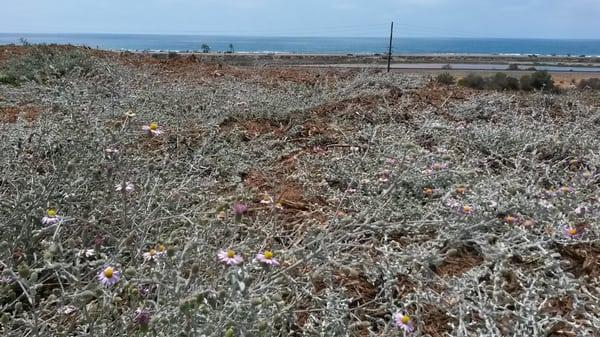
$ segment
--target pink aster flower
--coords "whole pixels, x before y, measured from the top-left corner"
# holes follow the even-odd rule
[[[156,250],[155,249],[151,249],[148,251],[143,253],[143,258],[145,262],[157,262],[159,258],[159,257]]]
[[[154,122],[153,121],[150,125],[146,125],[142,126],[142,130],[146,131],[150,136],[157,136],[163,133],[163,131],[159,129],[158,123]]]
[[[272,251],[267,250],[262,253],[257,254],[256,256],[256,260],[260,262],[269,266],[277,266],[279,265],[279,261],[275,259],[274,260],[274,255]]]
[[[424,172],[429,175],[431,175],[437,172],[439,172],[447,169],[448,168],[448,164],[446,163],[436,163],[438,162],[431,164]]]
[[[125,183],[116,184],[115,187],[115,191],[118,192],[124,191],[125,192],[130,193],[134,191],[135,191],[135,186],[130,182],[123,182]]]
[[[43,217],[41,221],[43,225],[50,226],[60,222],[62,220],[61,218],[57,216],[57,211],[55,208],[51,208],[46,211],[47,215]]]
[[[380,172],[379,175],[380,176],[378,180],[381,182],[385,182],[389,181],[390,175],[391,175],[391,171],[386,169]]]
[[[566,238],[574,239],[578,239],[582,237],[584,233],[584,229],[579,229],[573,226],[568,225],[564,225],[562,230],[563,234]]]
[[[117,283],[121,277],[121,273],[117,270],[115,270],[113,266],[108,266],[98,273],[98,278],[101,284],[105,286],[106,287],[110,287]]]
[[[220,250],[218,254],[218,257],[220,261],[228,265],[237,265],[241,263],[242,263],[243,259],[241,256],[236,254],[234,250],[228,249],[230,250]]]
[[[247,205],[243,203],[237,203],[233,205],[232,209],[236,217],[240,217],[244,214],[248,212],[248,208],[249,209]]]
[[[574,211],[575,214],[582,216],[586,214],[589,210],[589,208],[585,205],[581,204],[583,205],[579,205]]]
[[[411,318],[405,313],[397,313],[393,315],[394,321],[394,325],[398,328],[406,332],[406,333],[410,333],[414,331],[414,327]]]
[[[138,308],[135,312],[135,315],[133,319],[133,322],[141,327],[146,327],[148,326],[150,322],[151,314],[148,310],[142,308]]]

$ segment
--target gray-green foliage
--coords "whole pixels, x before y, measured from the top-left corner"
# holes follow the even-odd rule
[[[4,83],[16,85],[24,81],[34,81],[40,83],[45,82],[49,80],[63,77],[69,73],[75,72],[80,76],[88,76],[94,68],[95,59],[87,51],[79,48],[69,47],[57,48],[50,45],[26,45],[26,53],[22,56],[13,58],[0,67],[0,83]]]
[[[0,283],[1,334],[5,336],[39,335],[96,336],[136,335],[173,336],[390,336],[398,333],[391,323],[392,314],[405,308],[414,317],[418,334],[480,336],[544,336],[561,324],[579,336],[594,336],[600,320],[596,310],[598,279],[566,255],[567,248],[598,246],[598,174],[600,166],[597,107],[585,104],[588,93],[506,95],[500,92],[478,92],[440,106],[419,100],[426,84],[423,75],[394,75],[363,73],[331,85],[305,86],[283,82],[276,87],[227,75],[212,81],[173,81],[151,66],[136,68],[93,61],[93,80],[68,70],[61,81],[23,82],[22,87],[0,86],[1,105],[32,103],[44,109],[36,121],[2,125],[0,140],[0,216],[2,276]],[[303,195],[279,210],[260,203],[264,190],[283,196],[292,185]],[[95,276],[107,262],[124,272],[122,280],[113,288],[101,288]],[[228,268],[216,261],[217,250],[231,248],[244,255],[244,265]],[[269,270],[252,261],[256,252],[272,248],[284,265]],[[587,235],[581,240],[566,239],[560,232],[563,223],[587,223]],[[55,206],[66,219],[60,226],[44,227],[39,222],[46,208]],[[144,262],[143,254],[160,242],[172,251],[158,263]],[[147,333],[135,326],[132,320],[139,306],[153,312]],[[569,299],[574,310],[557,316],[548,305],[561,298]],[[252,212],[238,220],[231,216],[231,204],[242,201],[250,205]],[[507,213],[536,222],[534,227],[509,225],[500,218]],[[156,120],[165,133],[153,139],[142,133],[141,126]],[[256,134],[244,127],[246,121],[273,122],[268,131]],[[130,195],[115,192],[115,184],[131,180],[137,189]],[[44,56],[35,69],[49,69],[57,61],[51,55]],[[474,206],[471,216],[459,213],[453,204]],[[345,100],[353,102],[343,109],[323,108]],[[447,263],[468,250],[472,259]],[[264,182],[249,182],[248,176],[262,173]],[[94,257],[81,256],[80,250],[95,248]],[[434,163],[448,164],[444,169],[428,171]],[[402,96],[388,96],[390,89],[402,89]],[[460,184],[468,187],[465,195],[455,192]],[[581,205],[589,209],[582,215],[574,211]],[[436,190],[430,197],[423,192],[427,187]],[[556,193],[564,185],[573,191]]]

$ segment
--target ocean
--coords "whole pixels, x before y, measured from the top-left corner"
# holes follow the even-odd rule
[[[22,37],[31,43],[50,43],[84,45],[94,48],[115,50],[150,51],[200,51],[203,43],[211,47],[211,51],[219,52],[228,51],[231,44],[236,52],[261,53],[352,54],[363,54],[386,53],[389,41],[386,37],[377,38],[327,37],[261,37],[237,36],[166,35],[124,34],[36,34],[0,33],[0,44],[18,44]],[[476,38],[406,38],[401,37],[393,39],[393,54],[472,54],[545,55],[600,56],[600,40],[534,39]]]

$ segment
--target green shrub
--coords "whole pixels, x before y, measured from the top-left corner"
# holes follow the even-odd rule
[[[19,82],[17,78],[11,75],[8,75],[0,74],[0,83],[3,84],[7,84],[11,85],[16,86],[20,83]]]
[[[583,79],[579,82],[577,86],[579,89],[583,89],[600,90],[600,78],[591,78],[587,79]]]
[[[485,78],[480,75],[470,74],[463,78],[459,81],[459,85],[475,89],[488,89],[500,91],[509,90],[519,90],[519,81],[515,78],[508,75],[504,73],[496,73],[493,77],[485,77]]]
[[[22,56],[11,59],[0,70],[3,83],[18,84],[24,81],[44,82],[50,78],[60,78],[75,70],[79,71],[79,75],[87,75],[93,68],[94,63],[92,58],[83,49],[67,49],[46,45],[33,45],[26,47],[30,50]]]
[[[529,75],[523,75],[520,79],[520,89],[524,91],[532,91],[533,89],[531,76]]]
[[[531,85],[534,89],[543,90],[552,90],[554,87],[554,82],[551,75],[546,71],[535,71],[531,76]]]
[[[440,84],[451,85],[455,83],[455,79],[453,75],[447,72],[444,72],[437,75],[436,80],[436,82]]]
[[[493,77],[486,79],[486,87],[490,89],[501,91],[508,90],[519,90],[519,81],[515,78],[508,75],[504,73],[496,73]]]
[[[474,74],[469,74],[465,77],[460,79],[458,83],[461,86],[467,87],[475,89],[484,89],[485,87],[485,82],[484,78],[480,75]]]

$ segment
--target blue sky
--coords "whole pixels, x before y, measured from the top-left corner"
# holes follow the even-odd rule
[[[203,34],[223,35],[316,36],[385,36],[390,21],[396,21],[396,31],[397,36],[428,37],[530,37],[553,38],[600,38],[600,0],[347,0],[14,0],[1,4],[0,21],[0,32],[62,33],[66,32]]]

